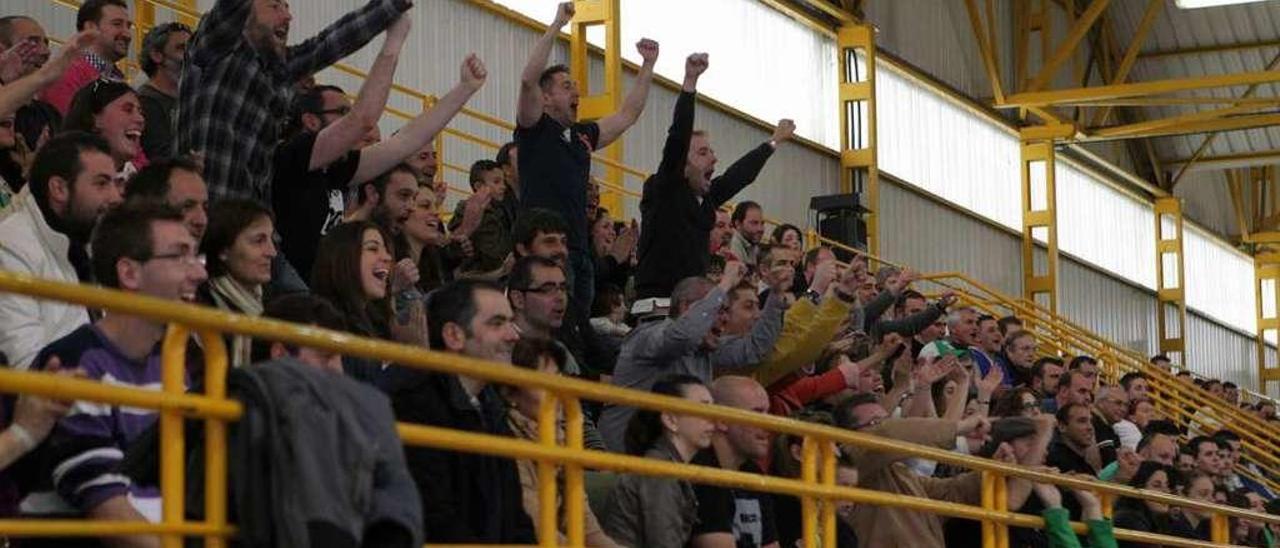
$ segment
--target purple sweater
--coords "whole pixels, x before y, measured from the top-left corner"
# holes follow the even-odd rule
[[[57,515],[80,514],[115,496],[128,495],[140,512],[149,517],[158,518],[159,492],[157,488],[132,485],[128,478],[119,473],[118,468],[129,445],[157,419],[156,411],[77,400],[68,415],[60,421],[37,452],[43,467],[22,503],[22,513],[30,515]],[[162,385],[162,371],[158,344],[143,362],[127,358],[96,326],[86,325],[44,348],[32,365],[41,368],[49,356],[59,356],[64,368],[79,367],[89,378],[110,385],[160,391]],[[184,371],[184,386],[188,383]]]

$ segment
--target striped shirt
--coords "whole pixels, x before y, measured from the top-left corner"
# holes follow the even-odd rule
[[[21,509],[24,514],[43,516],[69,516],[81,514],[114,497],[126,495],[140,513],[154,521],[159,519],[160,500],[158,488],[133,485],[118,469],[130,444],[156,421],[157,414],[154,410],[77,400],[67,416],[60,420],[35,456],[41,467],[40,474],[28,495],[23,498]],[[32,367],[42,367],[48,357],[57,356],[65,368],[79,367],[91,379],[110,385],[158,391],[162,390],[162,369],[158,344],[144,360],[138,361],[128,357],[94,325],[87,324],[43,349]],[[197,359],[188,351],[188,357]]]
[[[363,7],[346,15],[305,42],[288,48],[283,61],[258,51],[243,34],[253,4],[252,0],[219,0],[203,18],[187,49],[175,126],[177,140],[175,154],[199,152],[204,154],[204,175],[212,202],[230,198],[252,199],[270,205],[274,150],[278,143],[280,126],[285,122],[295,83],[335,63],[361,48],[412,6],[410,0],[371,0]]]

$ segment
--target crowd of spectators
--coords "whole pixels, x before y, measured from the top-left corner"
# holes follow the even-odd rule
[[[1188,422],[1154,404],[1149,377],[1134,371],[1107,385],[1095,357],[1051,355],[1017,317],[997,318],[958,303],[954,294],[924,295],[917,273],[884,265],[873,273],[861,257],[842,265],[826,246],[807,247],[803,231],[789,224],[767,231],[762,204],[730,201],[762,175],[773,153],[793,138],[795,123],[782,119],[768,137],[720,172],[711,134],[696,126],[698,83],[711,64],[706,53],[689,54],[660,162],[645,183],[637,221],[601,208],[591,173],[591,153],[617,140],[643,115],[660,45],[646,38],[636,45],[642,64],[619,111],[593,122],[578,122],[579,88],[564,65],[547,66],[552,46],[576,12],[565,2],[532,48],[520,77],[513,141],[469,165],[469,197],[446,212],[447,188],[432,141],[485,83],[488,69],[474,54],[460,61],[457,83],[430,108],[384,139],[377,130],[411,26],[411,0],[371,0],[304,42],[289,46],[290,8],[283,0],[217,0],[195,30],[175,22],[148,30],[135,59],[147,80],[134,89],[118,66],[130,54],[130,7],[122,0],[85,0],[76,17],[77,34],[54,54],[40,22],[19,13],[0,18],[0,269],[50,280],[84,283],[246,315],[283,319],[502,364],[831,426],[979,457],[1261,511],[1277,510],[1259,467],[1242,454],[1241,437],[1201,408]],[[0,517],[81,517],[110,521],[160,520],[159,489],[122,472],[123,463],[156,421],[156,412],[130,407],[23,396],[0,406]],[[599,474],[585,522],[590,547],[801,546],[801,503],[795,498],[668,478]],[[403,542],[532,544],[540,533],[565,535],[564,503],[544,508],[537,462],[406,445],[403,465],[419,496],[403,503],[421,517]],[[399,421],[537,441],[543,391],[233,335],[226,344],[232,367],[253,368],[265,360],[294,360],[362,383]],[[0,294],[0,352],[8,366],[149,389],[160,387],[163,323],[15,294]],[[802,440],[753,427],[611,404],[586,409],[586,448],[784,478],[799,478]],[[1045,518],[1046,528],[1012,530],[1015,546],[1116,546],[1112,526],[1209,540],[1209,514],[1140,499],[1120,499],[1108,519],[1096,494],[1011,478],[1006,485],[1009,509]],[[885,450],[838,446],[840,485],[969,504],[980,503],[982,473]],[[930,547],[978,545],[980,523],[901,508],[846,503],[839,506],[839,546]],[[314,83],[313,75],[381,35],[386,35],[353,101],[342,88]],[[1277,530],[1249,520],[1232,520],[1232,543],[1277,547]],[[1240,407],[1239,387],[1214,380],[1195,380],[1212,398]],[[203,376],[202,347],[192,341],[185,383],[192,390]],[[1259,420],[1276,421],[1274,403],[1246,406]],[[115,546],[159,546],[150,536],[111,539]],[[559,531],[539,531],[541,512],[554,512]],[[1089,537],[1075,537],[1067,520],[1085,521]]]

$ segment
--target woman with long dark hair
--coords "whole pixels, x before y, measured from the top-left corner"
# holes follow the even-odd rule
[[[390,295],[393,258],[389,247],[391,236],[377,224],[365,220],[337,225],[321,241],[318,247],[311,278],[312,293],[330,300],[345,317],[349,331],[357,335],[426,346],[426,318],[421,301],[413,301],[403,313],[393,318]],[[348,375],[389,391],[394,382],[386,364],[376,363],[361,358],[343,357],[344,368]]]
[[[145,122],[137,92],[125,83],[105,80],[98,80],[82,88],[75,94],[60,131],[83,131],[99,135],[108,141],[113,159],[125,180],[148,163],[142,148],[141,143]]]
[[[606,501],[601,523],[606,533],[619,544],[626,546],[683,546],[688,542],[697,518],[697,499],[692,486],[686,481],[668,478],[633,475],[623,475]],[[636,411],[626,430],[626,448],[628,453],[671,462],[688,463],[697,452],[710,446],[715,423],[703,418],[641,409]],[[660,380],[653,385],[652,392],[707,404],[713,401],[710,392],[700,379],[688,375],[673,375]]]
[[[259,317],[264,312],[263,289],[271,280],[271,264],[277,253],[273,238],[274,231],[273,216],[269,210],[257,202],[249,200],[232,199],[222,201],[212,210],[200,251],[205,256],[209,279],[201,286],[198,298],[202,302],[226,311]],[[230,359],[233,367],[248,365],[251,360],[251,338],[243,336],[233,336],[230,341]]]

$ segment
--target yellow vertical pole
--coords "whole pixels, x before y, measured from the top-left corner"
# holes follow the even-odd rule
[[[563,495],[565,503],[565,513],[567,517],[566,533],[569,546],[577,548],[585,545],[585,492],[583,467],[578,464],[566,464],[565,469],[565,491]],[[568,397],[563,400],[566,425],[565,441],[567,448],[581,452],[584,448],[584,420],[580,401],[575,397]]]
[[[168,409],[159,411],[160,443],[160,474],[162,501],[162,524],[177,525],[184,521],[185,508],[184,467],[185,460],[184,425],[181,411],[177,409]],[[162,389],[166,394],[179,395],[185,393],[186,351],[189,335],[188,328],[177,324],[170,324],[162,343]],[[181,548],[184,538],[179,534],[165,534],[161,538],[163,548]]]
[[[875,79],[876,61],[875,29],[870,25],[850,23],[842,26],[837,30],[837,46],[839,77],[839,112],[841,127],[841,193],[861,192],[862,201],[870,211],[865,216],[868,251],[875,256],[879,254],[878,222],[879,196],[876,133]]]
[[[994,473],[985,470],[981,472],[981,491],[980,495],[982,508],[990,510],[995,508],[995,490],[994,485],[997,478]],[[982,544],[983,548],[994,548],[996,542],[995,521],[985,520],[981,522],[982,534]]]
[[[819,448],[815,439],[809,436],[805,436],[802,446],[801,467],[801,480],[807,485],[817,485],[818,475],[817,469]],[[810,496],[805,496],[801,498],[802,508],[802,535],[806,546],[818,543],[818,513],[815,499]]]
[[[622,86],[623,76],[621,55],[620,0],[574,0],[576,13],[571,25],[570,74],[580,87],[579,117],[584,120],[595,120],[612,114],[621,107],[623,100]],[[599,93],[590,93],[590,52],[588,46],[587,33],[589,28],[601,24],[605,29],[604,66],[604,89]],[[615,215],[622,214],[622,194],[610,188],[601,188],[600,204]],[[619,165],[623,162],[623,139],[619,138],[603,151],[604,157]],[[604,181],[618,188],[625,185],[622,170],[612,165],[606,165]]]
[[[1183,250],[1183,222],[1181,200],[1175,197],[1161,197],[1154,203],[1156,238],[1157,296],[1157,322],[1160,352],[1176,358],[1176,363],[1184,363],[1186,314]]]
[[[1255,348],[1258,371],[1258,383],[1259,391],[1266,394],[1268,381],[1280,380],[1280,366],[1267,358],[1268,336],[1274,336],[1280,333],[1280,253],[1257,253],[1254,258],[1255,266],[1255,285],[1256,325]]]
[[[1023,216],[1022,245],[1023,265],[1023,297],[1034,304],[1038,303],[1047,307],[1050,312],[1057,314],[1058,288],[1058,242],[1056,224],[1055,152],[1051,141],[1030,141],[1024,138],[1021,147],[1022,208]],[[1038,269],[1035,261],[1037,254],[1037,229],[1042,229],[1046,247],[1044,269]],[[1040,302],[1042,296],[1046,302]]]
[[[205,459],[206,463],[205,490],[205,521],[213,527],[221,528],[227,525],[227,503],[226,496],[227,474],[227,457],[226,424],[222,419],[210,418],[205,420]],[[219,333],[211,331],[200,331],[205,369],[205,395],[210,398],[219,399],[225,398],[225,385],[228,366],[227,354],[224,340]],[[227,545],[227,539],[217,534],[205,537],[205,548],[221,548]]]
[[[141,50],[144,36],[155,24],[155,7],[151,2],[144,0],[135,0],[133,19],[134,22],[132,47],[134,51],[132,55],[133,59],[137,59],[136,52]],[[132,75],[126,74],[126,78],[132,79]],[[126,63],[121,63],[123,67]]]
[[[539,508],[536,518],[539,546],[550,548],[558,545],[557,494],[556,465],[551,459],[539,459],[537,463]],[[553,447],[557,445],[557,431],[558,425],[557,402],[555,395],[545,392],[539,408],[538,431],[540,444]]]
[[[823,500],[821,516],[822,529],[821,533],[822,542],[821,546],[828,547],[836,546],[837,541],[836,530],[836,505],[838,501],[833,499]],[[834,443],[826,440],[820,440],[821,470],[820,479],[822,484],[828,486],[836,486],[836,456]]]
[[[1006,478],[1002,474],[996,473],[993,480],[994,494],[994,509],[1000,512],[1004,512],[1008,510],[1008,498]],[[1007,525],[1003,523],[994,523],[993,526],[995,534],[995,544],[996,548],[1008,548],[1010,539]]]
[[[1229,518],[1225,514],[1219,513],[1214,513],[1211,518],[1211,536],[1210,541],[1217,545],[1226,545],[1230,543],[1231,538],[1230,531]]]

